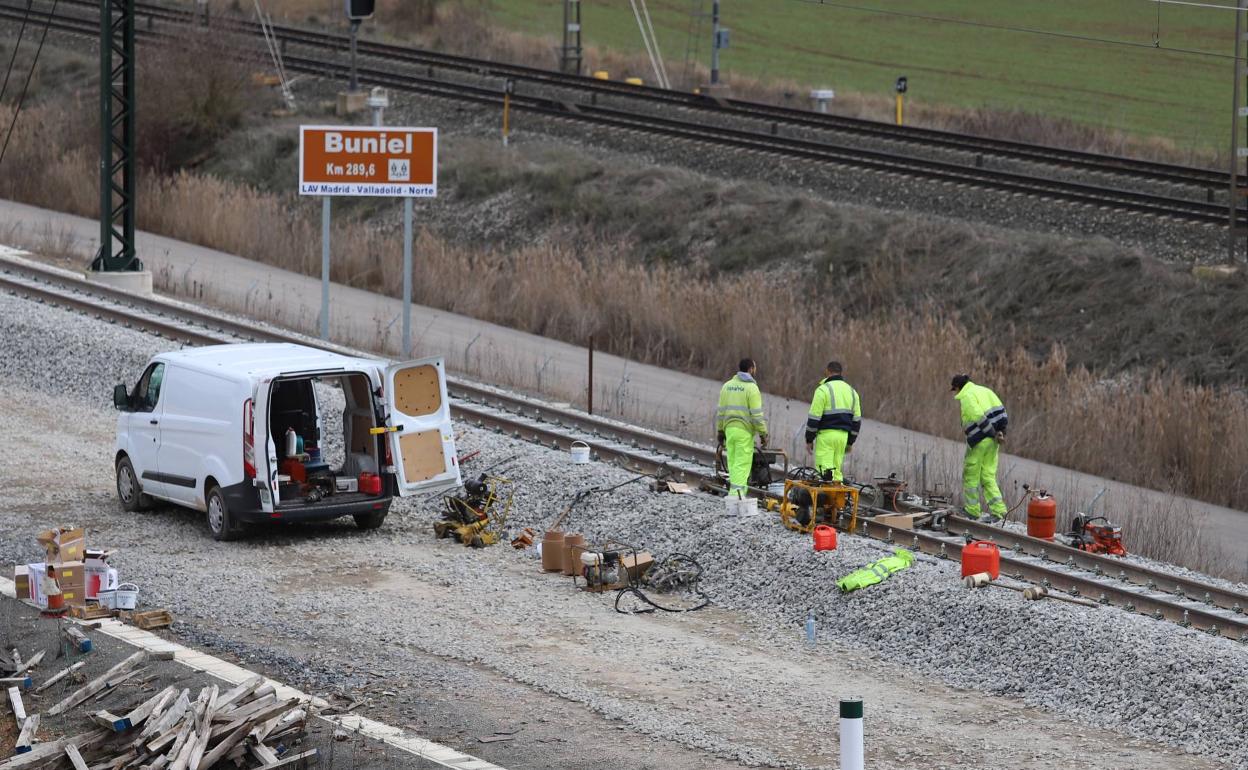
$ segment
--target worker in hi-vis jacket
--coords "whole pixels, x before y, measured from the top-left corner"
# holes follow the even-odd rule
[[[724,447],[729,477],[729,497],[745,499],[753,458],[755,435],[760,439],[760,446],[766,446],[767,430],[760,390],[754,378],[757,370],[756,364],[752,358],[741,359],[737,374],[722,386],[716,416],[716,430],[719,444]]]
[[[813,395],[805,432],[806,446],[814,454],[816,470],[824,480],[843,482],[843,466],[845,453],[851,451],[859,433],[861,425],[861,406],[858,392],[843,379],[843,365],[837,361],[830,361],[825,368],[825,377],[816,389]]]
[[[968,447],[964,458],[963,491],[963,510],[968,518],[978,520],[981,515],[980,497],[982,492],[993,520],[998,522],[1004,519],[1008,511],[996,478],[1000,444],[1004,442],[1008,425],[1008,415],[999,397],[991,389],[971,382],[967,374],[959,374],[952,378],[951,389],[960,405],[961,422]]]

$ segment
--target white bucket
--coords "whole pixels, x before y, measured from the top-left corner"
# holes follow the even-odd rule
[[[746,498],[739,501],[738,506],[738,515],[747,516],[757,515],[759,511],[757,498]]]
[[[137,607],[138,586],[132,583],[126,583],[118,586],[116,590],[115,608],[125,610],[133,610]]]
[[[588,464],[590,461],[590,449],[589,445],[581,441],[576,441],[570,446],[570,451],[573,464]]]

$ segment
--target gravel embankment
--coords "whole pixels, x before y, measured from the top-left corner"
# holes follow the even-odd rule
[[[828,163],[816,163],[763,153],[744,152],[687,140],[673,140],[646,133],[606,129],[576,120],[544,117],[520,111],[512,119],[513,142],[552,141],[588,149],[593,155],[616,158],[624,167],[670,165],[733,181],[760,183],[794,191],[801,191],[849,206],[867,206],[910,218],[934,216],[999,228],[1081,239],[1102,238],[1137,247],[1148,256],[1180,262],[1203,261],[1220,258],[1225,250],[1224,228],[1025,196],[1014,196],[988,189],[934,182],[912,177]],[[417,102],[399,102],[386,113],[395,121],[412,125],[437,125],[447,135],[498,137],[498,110],[434,98],[422,98]],[[1021,163],[1018,169],[1024,173],[1035,172]],[[448,217],[457,215],[453,209],[446,210]]]
[[[200,514],[165,509],[139,518],[118,513],[111,488],[109,398],[114,382],[133,382],[149,355],[170,343],[6,296],[0,298],[8,391],[32,394],[0,415],[3,436],[30,430],[33,453],[73,469],[62,490],[48,490],[31,479],[33,457],[9,457],[0,473],[16,482],[5,492],[20,504],[0,507],[0,559],[19,560],[33,556],[32,531],[63,517],[79,518],[118,552],[119,567],[142,582],[145,599],[175,610],[184,639],[237,638],[267,651],[271,665],[303,670],[323,686],[357,680],[361,671],[397,678],[435,658],[494,672],[578,706],[562,730],[603,717],[659,742],[651,750],[689,749],[750,764],[792,767],[835,766],[835,730],[827,728],[838,697],[862,692],[872,707],[872,767],[1208,767],[1205,761],[1160,751],[1127,734],[1240,767],[1248,765],[1246,646],[1107,608],[1092,610],[1054,602],[1026,603],[1014,591],[962,589],[955,564],[925,557],[884,584],[842,597],[832,585],[836,578],[887,553],[885,544],[844,536],[835,552],[814,553],[809,540],[785,531],[768,516],[731,521],[711,498],[652,493],[639,482],[593,498],[570,518],[568,529],[635,544],[658,554],[693,554],[707,571],[703,586],[719,609],[684,616],[624,616],[611,611],[612,596],[571,592],[564,579],[538,574],[533,556],[503,546],[477,551],[431,539],[437,499],[399,501],[382,531],[362,534],[347,522],[263,531],[241,544],[216,544],[206,537]],[[511,525],[543,528],[579,489],[625,482],[631,474],[605,465],[572,466],[565,455],[486,432],[463,429],[460,451],[483,450],[464,473],[513,457],[495,470],[517,482]],[[812,607],[820,622],[816,650],[803,650],[800,625]],[[485,685],[461,671],[438,679],[442,688]],[[681,755],[671,766],[699,767],[694,758]],[[385,706],[407,716],[415,703]]]

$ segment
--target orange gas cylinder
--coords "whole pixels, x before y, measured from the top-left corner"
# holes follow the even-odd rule
[[[961,569],[962,577],[984,572],[989,573],[993,579],[997,579],[999,575],[999,563],[1000,555],[998,547],[995,543],[988,541],[974,541],[963,547],[961,559]]]
[[[1027,507],[1027,532],[1030,537],[1053,540],[1056,530],[1056,522],[1057,504],[1054,498],[1043,491],[1041,491],[1030,500]]]
[[[813,531],[814,551],[835,550],[837,546],[837,536],[834,528],[826,525],[817,525]]]

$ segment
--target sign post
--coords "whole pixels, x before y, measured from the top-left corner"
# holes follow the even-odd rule
[[[300,195],[322,195],[322,302],[320,328],[322,339],[329,338],[330,197],[335,196],[404,197],[403,353],[406,358],[411,352],[410,310],[412,287],[412,239],[413,197],[437,197],[437,129],[403,127],[300,126]]]
[[[904,124],[904,95],[907,91],[908,87],[908,80],[906,76],[902,76],[897,78],[895,85],[896,98],[895,121],[899,126]]]

